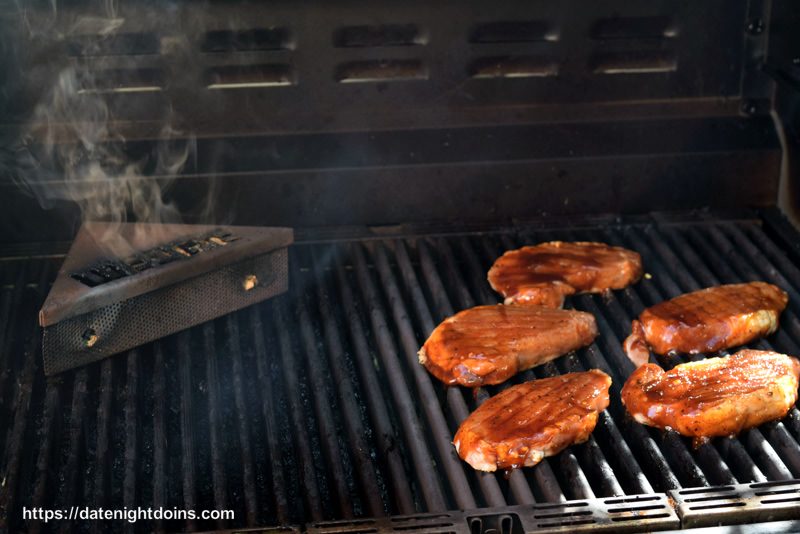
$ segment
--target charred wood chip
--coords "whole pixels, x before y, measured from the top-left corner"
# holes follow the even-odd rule
[[[131,276],[151,268],[191,257],[200,253],[218,248],[240,238],[228,232],[219,231],[205,236],[178,242],[169,243],[137,254],[125,260],[112,260],[104,259],[88,267],[83,271],[70,274],[72,278],[90,287],[94,287],[127,276]]]

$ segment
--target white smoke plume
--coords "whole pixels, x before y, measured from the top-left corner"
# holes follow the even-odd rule
[[[175,129],[176,117],[169,115],[164,118],[157,145],[146,153],[133,156],[129,145],[117,127],[103,90],[98,90],[91,70],[80,63],[65,64],[51,87],[36,106],[17,144],[14,178],[23,189],[33,195],[44,208],[52,208],[58,200],[75,202],[81,209],[83,221],[170,223],[182,222],[179,209],[165,198],[172,179],[179,174],[188,160],[196,155],[196,145],[193,136]],[[74,21],[64,36],[54,31],[49,38],[57,40],[89,35],[102,39],[111,37],[124,26],[124,18],[120,17],[115,2],[107,0],[102,3],[103,16],[84,16]],[[108,253],[120,256],[130,253],[114,239],[107,239]],[[21,22],[33,34],[42,30],[27,20],[25,12],[20,10]],[[52,1],[52,18],[56,17],[57,5]],[[116,233],[112,223],[109,238]]]

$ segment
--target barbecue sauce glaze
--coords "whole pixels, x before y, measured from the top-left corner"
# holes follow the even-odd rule
[[[543,457],[554,455],[571,444],[584,442],[594,429],[599,413],[608,406],[611,378],[600,370],[591,370],[531,381],[514,386],[499,393],[485,402],[463,422],[455,436],[454,443],[461,457],[477,469],[490,471],[536,465]]]
[[[523,303],[557,308],[562,306],[565,296],[585,292],[601,292],[607,289],[620,289],[639,280],[642,274],[641,258],[637,252],[596,242],[551,242],[533,246],[528,246],[507,252],[497,260],[490,270],[488,276],[491,286],[506,298],[506,303]]]
[[[787,305],[788,295],[776,286],[763,282],[717,286],[685,294],[646,309],[632,325],[632,334],[625,342],[626,351],[634,363],[641,364],[648,360],[643,354],[649,346],[656,354],[681,353],[709,353],[744,344],[756,338],[774,333],[778,326],[778,316]]]
[[[699,438],[736,435],[741,431],[784,416],[797,399],[798,377],[800,373],[800,361],[792,357],[768,351],[742,350],[734,355],[722,358],[713,358],[678,365],[668,372],[651,363],[640,367],[628,378],[621,393],[623,403],[636,420],[644,424],[674,430],[684,435]]]

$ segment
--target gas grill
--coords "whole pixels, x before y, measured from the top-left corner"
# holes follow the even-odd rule
[[[335,533],[634,532],[728,525],[733,533],[800,531],[800,410],[737,436],[694,446],[690,439],[641,425],[627,416],[618,393],[633,367],[621,348],[632,321],[646,306],[701,287],[754,280],[777,283],[791,298],[777,333],[750,346],[800,356],[800,234],[797,229],[800,78],[800,13],[790,1],[626,2],[434,2],[221,2],[77,2],[18,5],[0,15],[0,47],[5,84],[0,100],[0,135],[9,142],[0,162],[0,529],[11,531],[227,531]],[[159,184],[186,224],[204,225],[199,240],[242,226],[292,226],[295,242],[288,249],[288,291],[218,317],[99,361],[46,376],[38,315],[83,220],[71,195],[97,185],[66,165],[82,161],[46,156],[74,141],[81,115],[47,114],[56,95],[74,104],[101,104],[110,135],[96,140],[141,163],[137,179]],[[419,364],[416,352],[439,321],[467,307],[502,302],[485,281],[489,267],[505,250],[549,240],[591,240],[639,251],[647,274],[637,285],[610,294],[573,296],[565,306],[593,313],[601,334],[592,345],[513,377],[507,384],[472,390],[442,385]],[[491,395],[523,381],[594,368],[612,376],[611,403],[589,439],[531,467],[504,473],[479,473],[460,460],[450,441],[461,422]],[[234,510],[233,520],[25,521],[22,508],[69,509],[74,506],[110,509]],[[155,164],[164,145],[186,145],[188,157],[178,167]],[[89,264],[71,274],[97,283]],[[152,313],[141,300],[133,315]]]

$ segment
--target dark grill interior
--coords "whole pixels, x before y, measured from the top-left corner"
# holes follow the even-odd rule
[[[625,416],[618,390],[633,367],[620,350],[633,318],[645,306],[703,286],[760,279],[787,289],[791,299],[776,335],[754,346],[800,354],[800,269],[794,264],[799,238],[771,211],[732,220],[703,213],[620,220],[562,221],[552,229],[536,223],[457,234],[458,228],[429,228],[400,236],[315,240],[308,236],[290,250],[290,293],[110,359],[45,380],[41,370],[40,333],[33,320],[63,257],[27,247],[7,248],[0,266],[0,358],[0,417],[3,484],[0,509],[11,530],[22,527],[21,506],[61,507],[76,503],[109,508],[160,506],[194,509],[235,509],[234,522],[135,524],[135,529],[207,529],[265,525],[304,525],[325,520],[383,516],[665,492],[676,489],[800,478],[800,413],[795,407],[786,419],[745,432],[736,439],[717,439],[694,450],[690,440],[641,426]],[[648,277],[634,287],[608,296],[578,296],[567,304],[594,313],[602,334],[592,346],[515,377],[509,384],[570,371],[599,367],[613,376],[612,402],[588,442],[509,476],[477,473],[458,459],[450,441],[460,421],[499,388],[444,388],[417,363],[416,351],[438,321],[465,307],[498,301],[485,279],[489,265],[506,249],[551,239],[598,240],[640,251]],[[557,517],[576,525],[592,523],[576,511]],[[438,529],[454,531],[464,528],[445,513]],[[364,531],[364,523],[336,524],[340,531]],[[656,504],[654,518],[669,516],[667,506]],[[112,525],[99,522],[80,526],[99,531]],[[800,500],[796,488],[785,497],[789,504]],[[46,526],[29,522],[32,531]]]

